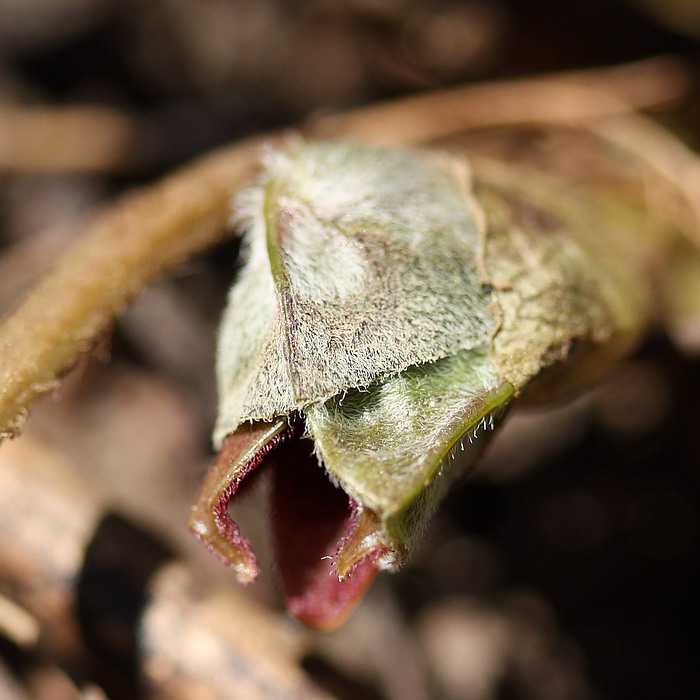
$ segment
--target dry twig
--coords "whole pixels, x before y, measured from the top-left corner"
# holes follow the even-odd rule
[[[133,118],[126,114],[109,108],[94,106],[52,107],[29,107],[5,104],[0,106],[0,170],[18,172],[51,171],[98,172],[112,172],[143,161],[145,143],[141,131]]]

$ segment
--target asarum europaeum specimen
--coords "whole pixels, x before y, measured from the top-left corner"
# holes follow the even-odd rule
[[[266,154],[264,175],[235,199],[236,219],[245,229],[245,263],[231,292],[220,333],[217,370],[221,406],[213,440],[220,452],[193,510],[190,528],[212,551],[233,567],[241,582],[253,581],[258,571],[255,555],[228,512],[229,503],[260,471],[269,473],[274,548],[290,612],[309,625],[329,629],[343,620],[379,569],[394,569],[403,564],[452,480],[472,464],[511,400],[536,378],[575,354],[577,370],[574,381],[550,372],[556,386],[583,383],[631,347],[650,314],[650,285],[638,262],[616,250],[617,241],[598,225],[611,217],[633,227],[634,221],[595,210],[576,193],[498,167],[473,174],[467,160],[438,151],[370,147],[352,143],[295,141]]]

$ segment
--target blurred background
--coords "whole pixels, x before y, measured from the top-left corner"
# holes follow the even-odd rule
[[[253,494],[239,514],[262,554],[264,574],[257,586],[243,593],[229,573],[192,541],[183,524],[211,455],[209,436],[216,409],[212,365],[217,322],[236,267],[237,244],[233,241],[180,267],[175,276],[151,287],[115,325],[112,335],[34,412],[26,436],[65,461],[136,531],[157,538],[164,551],[176,551],[256,608],[274,611],[263,623],[294,637],[293,663],[315,687],[337,698],[480,700],[504,699],[695,698],[698,693],[698,519],[700,444],[700,364],[658,331],[609,380],[565,406],[514,415],[475,473],[451,492],[412,562],[396,576],[380,576],[361,608],[342,629],[330,634],[309,633],[285,619],[255,512],[262,506]],[[80,230],[80,221],[124,191],[148,183],[199,153],[243,136],[380,99],[465,83],[616,64],[666,54],[678,57],[692,76],[686,96],[655,116],[693,148],[700,144],[700,1],[686,0],[371,0],[0,0],[0,314],[7,312]],[[165,676],[139,667],[137,634],[120,639],[122,654],[110,654],[115,636],[89,620],[97,609],[138,608],[144,601],[122,600],[118,587],[103,602],[90,593],[106,581],[85,574],[96,554],[115,550],[108,586],[130,557],[113,542],[136,537],[123,523],[94,537],[81,565],[80,593],[66,592],[86,651],[61,657],[49,607],[36,633],[22,636],[22,586],[34,586],[22,556],[0,549],[0,696],[4,697],[217,697],[215,690],[173,691]],[[318,697],[282,692],[271,681],[252,690],[232,688],[229,697]],[[29,532],[33,524],[17,518],[2,537]]]

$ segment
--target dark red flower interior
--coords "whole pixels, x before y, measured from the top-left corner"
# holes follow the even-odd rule
[[[297,618],[314,627],[325,628],[339,624],[352,609],[376,573],[375,562],[377,555],[366,557],[356,564],[341,582],[335,570],[334,559],[340,547],[355,525],[355,505],[342,489],[334,487],[312,453],[313,447],[311,440],[297,439],[283,444],[270,458],[273,463],[271,503],[275,553],[285,591],[288,610]]]
[[[247,540],[241,535],[229,512],[229,503],[240,497],[263,471],[271,480],[271,514],[274,551],[289,612],[311,627],[326,629],[339,625],[359,601],[376,572],[376,561],[381,552],[372,552],[355,563],[345,577],[340,581],[335,566],[336,554],[357,525],[357,507],[346,493],[332,484],[314,454],[312,441],[298,437],[293,427],[268,442],[238,473],[238,477],[227,486],[214,506],[214,518],[219,534],[251,560],[251,566],[257,568]]]

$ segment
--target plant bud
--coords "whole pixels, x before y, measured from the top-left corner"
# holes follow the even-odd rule
[[[474,461],[511,398],[547,369],[565,361],[576,347],[597,349],[581,354],[592,367],[604,364],[629,348],[646,317],[649,297],[643,277],[630,265],[605,262],[576,236],[586,225],[579,208],[514,175],[481,174],[473,186],[467,161],[434,151],[370,147],[348,143],[299,141],[267,154],[263,177],[236,198],[237,221],[246,227],[245,264],[232,290],[221,328],[217,365],[220,405],[214,440],[221,451],[207,478],[191,518],[191,529],[247,583],[258,574],[254,554],[228,513],[229,501],[263,466],[270,475],[274,545],[290,611],[309,625],[325,628],[337,625],[355,604],[377,570],[403,564],[450,483]],[[625,298],[631,288],[637,299],[630,306]]]

